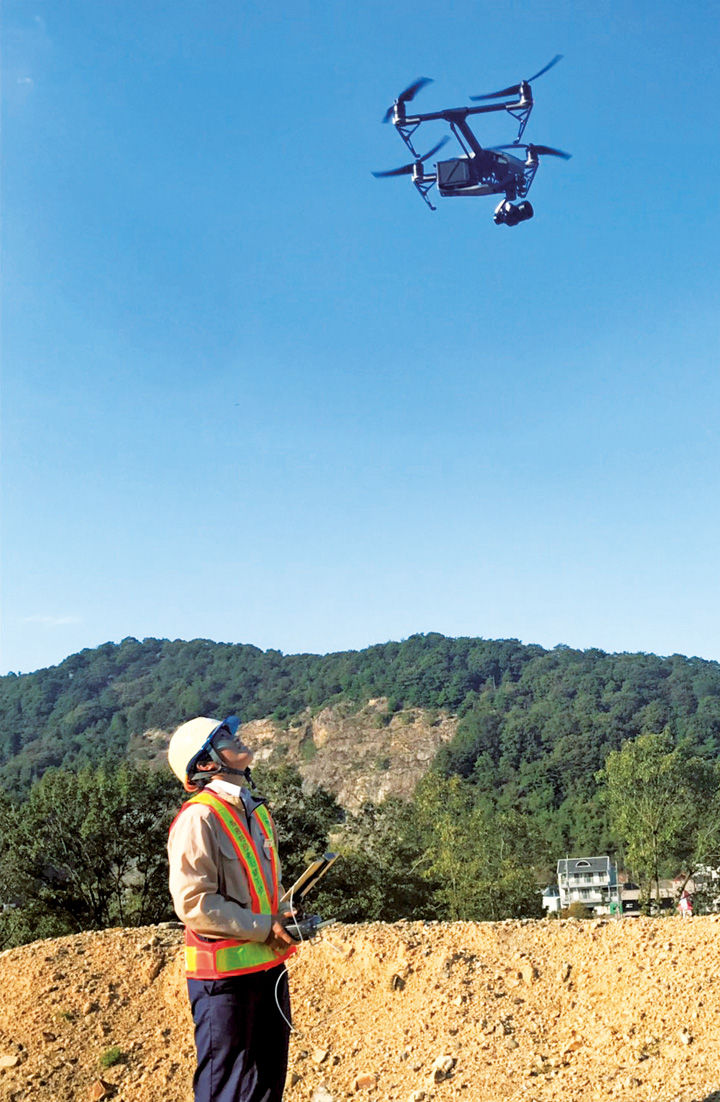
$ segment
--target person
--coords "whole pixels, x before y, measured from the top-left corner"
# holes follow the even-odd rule
[[[185,926],[185,963],[188,991],[194,1023],[197,1065],[193,1080],[195,1102],[281,1102],[286,1078],[290,1029],[290,1002],[285,962],[296,947],[284,926],[292,911],[278,902],[283,894],[276,832],[265,801],[254,796],[248,788],[253,753],[237,735],[239,719],[233,715],[221,720],[201,716],[180,725],[171,737],[168,752],[169,765],[191,795],[171,825],[168,844],[170,890],[177,915]]]
[[[678,905],[679,914],[681,918],[687,918],[692,917],[693,911],[693,901],[688,891],[685,888],[682,892]]]

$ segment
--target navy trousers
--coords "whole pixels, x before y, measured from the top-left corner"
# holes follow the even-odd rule
[[[211,981],[187,979],[188,989],[195,1028],[197,1067],[193,1081],[195,1102],[282,1102],[288,1061],[290,1006],[287,972],[282,965],[265,971]]]

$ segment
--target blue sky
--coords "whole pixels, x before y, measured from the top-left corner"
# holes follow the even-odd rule
[[[354,648],[423,631],[720,658],[718,285],[717,130],[719,24],[714,3],[587,2],[309,3],[5,0],[3,7],[3,672],[51,665],[75,650],[128,636],[204,637],[296,652]],[[572,161],[543,160],[531,194],[536,218],[514,229],[493,226],[491,199],[439,199],[431,215],[406,179],[374,180],[370,172],[403,164],[407,150],[381,116],[400,90],[421,74],[436,79],[416,100],[419,111],[451,106],[536,72],[558,52],[565,60],[536,82],[527,139],[572,151]],[[495,116],[477,129],[485,145],[514,139],[511,121]],[[439,123],[426,126],[428,148],[445,132]]]

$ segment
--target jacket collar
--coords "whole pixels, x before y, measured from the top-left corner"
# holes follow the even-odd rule
[[[264,798],[253,796],[247,787],[235,784],[217,776],[211,780],[206,787],[223,798],[228,798],[232,801],[244,805],[247,815],[251,815],[255,808],[267,802]]]
[[[221,795],[227,795],[239,799],[243,799],[244,790],[243,786],[227,781],[223,778],[218,777],[211,780],[206,787],[211,789]]]

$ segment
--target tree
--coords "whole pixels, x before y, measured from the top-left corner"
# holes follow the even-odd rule
[[[267,797],[277,830],[279,854],[283,872],[283,883],[289,887],[311,860],[327,850],[329,832],[341,819],[342,811],[333,796],[322,788],[311,790],[305,788],[298,770],[291,765],[282,765],[276,768],[260,766],[254,772],[258,790],[263,796]]]
[[[0,879],[3,903],[12,905],[3,917],[4,937],[15,943],[40,937],[117,925],[140,925],[173,917],[167,887],[166,839],[168,827],[180,803],[177,783],[169,772],[150,772],[122,765],[87,768],[76,774],[59,769],[47,771],[32,787],[26,801],[14,804],[5,799],[0,806]]]
[[[117,925],[130,927],[174,918],[169,892],[166,846],[168,828],[182,801],[182,792],[170,770],[152,771],[126,766],[106,765],[74,773],[59,769],[49,770],[32,787],[25,801],[13,802],[0,794],[0,949],[37,939]],[[304,792],[298,771],[286,765],[276,770],[257,770],[277,818],[280,855],[286,867],[285,883],[290,884],[311,858],[327,849],[329,829],[342,814],[334,798],[322,789]]]
[[[476,795],[472,786],[455,777],[445,780],[432,775],[420,784],[416,797],[416,806],[425,843],[423,859],[426,874],[437,885],[434,894],[443,916],[451,920],[492,920],[541,914],[541,902],[532,867],[522,855],[528,852],[528,820],[512,812],[497,813],[475,801]]]
[[[692,870],[718,848],[720,837],[720,818],[718,814],[718,778],[716,769],[701,758],[690,756],[684,745],[675,745],[669,731],[647,733],[623,744],[622,749],[609,753],[604,769],[597,774],[598,780],[605,785],[605,799],[613,834],[624,847],[626,861],[645,889],[648,900],[654,883],[657,902],[659,906],[659,879],[663,868],[683,864]]]
[[[388,798],[379,805],[366,803],[356,815],[351,816],[333,838],[333,847],[339,854],[339,859],[321,882],[312,905],[322,914],[350,922],[369,920],[396,921],[402,919],[426,919],[438,917],[437,904],[433,897],[435,885],[421,868],[424,850],[415,807],[412,803],[396,798]]]

